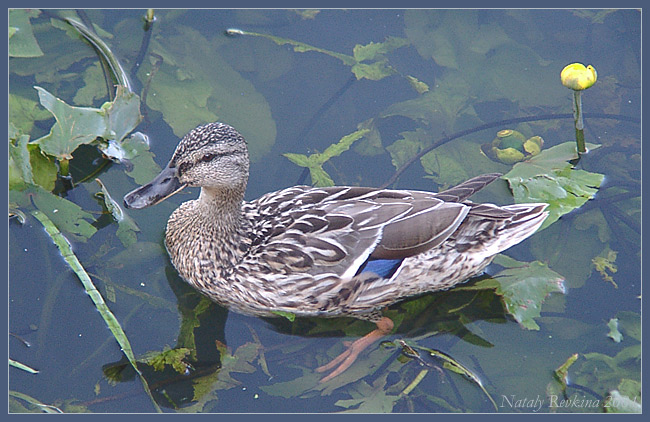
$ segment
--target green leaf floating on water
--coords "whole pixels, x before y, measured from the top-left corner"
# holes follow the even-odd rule
[[[298,166],[309,168],[312,182],[316,186],[322,187],[335,185],[330,176],[323,170],[322,165],[331,158],[335,157],[348,150],[353,143],[369,131],[369,129],[361,129],[343,137],[338,143],[330,145],[323,153],[317,153],[307,156],[302,154],[288,153],[282,154]]]
[[[39,186],[27,185],[24,190],[10,190],[9,195],[9,202],[24,208],[33,208],[32,203],[54,223],[60,230],[72,235],[75,239],[84,241],[91,237],[97,229],[86,220],[94,221],[93,216],[74,203],[66,199],[57,196],[45,190]]]
[[[564,278],[549,268],[546,264],[536,261],[528,263],[517,261],[504,255],[498,255],[493,262],[506,268],[491,278],[479,281],[469,286],[458,286],[455,290],[471,290],[494,289],[496,294],[501,297],[508,313],[525,328],[538,331],[539,327],[533,318],[539,317],[543,301],[551,293],[565,293]]]
[[[269,39],[279,45],[292,45],[295,52],[316,52],[328,55],[340,60],[346,65],[351,66],[352,71],[358,80],[364,78],[372,80],[380,80],[397,72],[388,64],[388,60],[383,56],[393,50],[409,44],[407,39],[395,37],[388,37],[383,43],[377,43],[371,42],[366,45],[356,45],[353,50],[353,56],[335,52],[317,47],[298,41],[266,34],[244,31],[236,29],[230,29],[226,31],[230,35],[244,35],[261,37]]]
[[[258,160],[271,149],[276,137],[276,126],[271,114],[270,107],[266,100],[249,81],[245,79],[229,65],[227,61],[220,56],[217,50],[224,38],[207,39],[197,31],[188,27],[180,27],[178,31],[164,34],[158,39],[152,40],[151,48],[153,52],[163,58],[163,62],[152,78],[146,105],[163,113],[163,118],[172,128],[176,136],[181,137],[198,125],[219,120],[238,128],[248,143],[252,161]],[[150,64],[146,63],[149,67],[144,70],[150,72]]]
[[[114,101],[105,103],[100,109],[85,107],[70,106],[41,87],[35,87],[38,92],[41,104],[54,115],[56,121],[49,134],[34,141],[41,149],[45,153],[61,159],[71,159],[73,151],[82,144],[90,144],[98,138],[119,142],[136,127],[142,117],[139,112],[139,97],[135,94],[118,88],[116,97]]]
[[[578,159],[575,142],[566,142],[543,151],[539,154],[526,161],[515,164],[511,171],[503,176],[508,182],[517,203],[536,202],[545,202],[549,204],[549,216],[542,225],[542,229],[556,221],[559,217],[581,206],[595,195],[605,175],[576,169],[567,161]],[[589,150],[597,149],[600,145],[586,144]]]
[[[607,325],[609,329],[609,333],[606,335],[611,338],[614,342],[619,343],[623,340],[623,336],[619,330],[618,322],[618,318],[611,318],[608,323]]]

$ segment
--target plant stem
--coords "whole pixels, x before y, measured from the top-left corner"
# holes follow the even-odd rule
[[[65,177],[69,176],[69,160],[67,159],[63,159],[59,160],[59,168],[61,176]]]
[[[582,91],[574,91],[573,109],[576,132],[576,136],[577,150],[579,154],[586,152],[584,137],[584,125],[582,113],[582,104],[581,97]]]

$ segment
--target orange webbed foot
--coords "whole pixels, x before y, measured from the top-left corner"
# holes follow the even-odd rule
[[[316,372],[324,372],[332,369],[336,367],[331,373],[321,379],[320,382],[323,383],[328,381],[339,375],[352,365],[360,353],[369,346],[391,332],[394,326],[393,321],[386,317],[383,317],[376,322],[377,328],[365,336],[351,343],[346,350],[333,360],[327,364],[316,368]]]

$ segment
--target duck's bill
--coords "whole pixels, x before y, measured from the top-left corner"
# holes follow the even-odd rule
[[[176,168],[168,166],[157,176],[149,183],[140,187],[125,195],[124,199],[124,203],[127,208],[136,209],[140,209],[154,205],[162,201],[183,189],[187,185],[181,184],[177,176]]]

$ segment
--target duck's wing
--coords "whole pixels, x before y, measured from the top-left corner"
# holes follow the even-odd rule
[[[258,262],[265,262],[271,271],[289,274],[298,272],[320,275],[327,273],[350,279],[370,260],[400,260],[434,247],[445,241],[459,227],[471,207],[457,202],[447,202],[428,192],[387,190],[353,187],[314,188],[309,187],[295,187],[264,196],[243,209],[255,221],[251,243],[251,254],[255,255]]]

